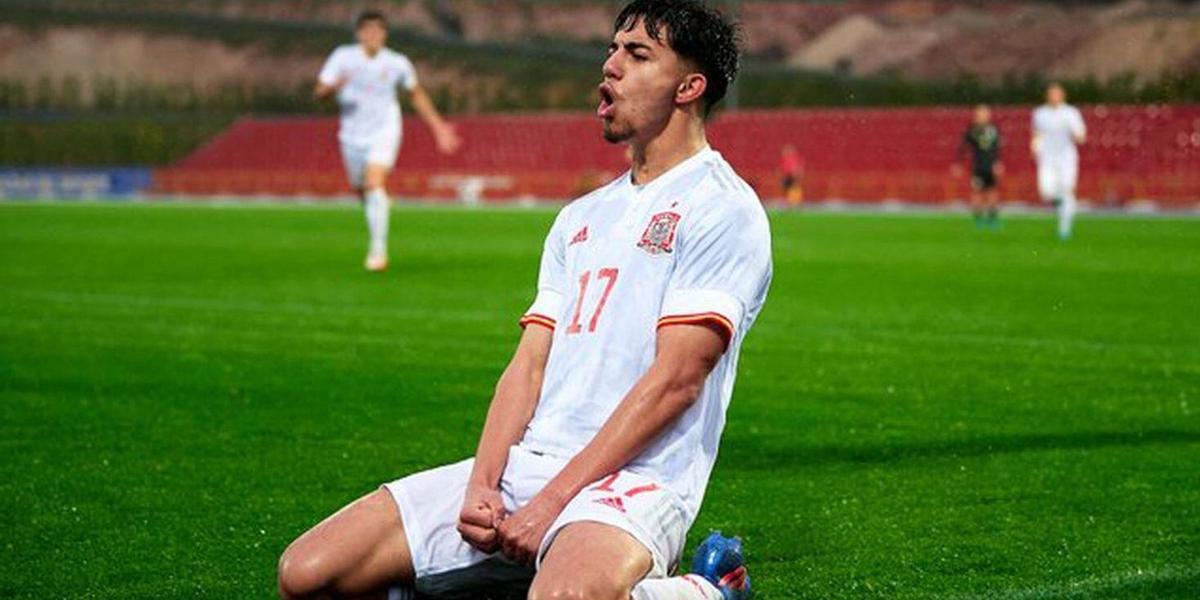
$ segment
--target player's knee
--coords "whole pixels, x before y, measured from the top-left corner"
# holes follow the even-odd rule
[[[530,590],[528,597],[529,600],[583,600],[589,597],[581,586],[575,583],[557,582],[553,584],[538,585],[536,582]]]
[[[610,583],[601,579],[591,578],[548,581],[542,582],[535,580],[528,596],[529,600],[616,600],[629,597],[629,590],[619,590]]]
[[[364,186],[368,191],[385,188],[386,180],[386,172],[381,170],[372,169],[368,169],[364,178]]]
[[[317,555],[306,553],[290,548],[281,556],[278,566],[278,584],[280,596],[286,600],[294,600],[311,597],[325,588],[328,584],[330,579],[322,559]]]

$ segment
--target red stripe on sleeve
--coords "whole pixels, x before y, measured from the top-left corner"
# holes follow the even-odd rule
[[[556,326],[556,321],[553,319],[544,315],[534,313],[530,313],[522,317],[519,322],[519,325],[523,328],[530,324],[537,324],[548,328],[554,330]]]
[[[699,325],[702,324],[712,324],[717,326],[724,332],[726,345],[733,339],[735,333],[735,329],[731,321],[723,315],[713,312],[684,315],[672,315],[661,317],[658,321],[657,330],[667,326],[687,324]]]

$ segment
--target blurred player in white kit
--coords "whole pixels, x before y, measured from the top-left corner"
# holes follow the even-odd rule
[[[409,94],[413,107],[431,129],[438,149],[446,154],[455,153],[461,142],[453,126],[444,121],[429,96],[419,84],[414,66],[406,56],[385,46],[388,33],[386,17],[378,11],[365,11],[357,18],[355,32],[357,43],[340,46],[328,57],[319,74],[314,96],[319,100],[335,96],[341,112],[338,140],[348,178],[364,205],[370,238],[365,267],[370,271],[384,271],[388,265],[387,241],[390,201],[385,188],[386,179],[394,165],[401,142],[402,116],[396,93],[397,86],[402,86]]]
[[[1062,240],[1070,239],[1076,207],[1075,187],[1077,182],[1079,157],[1076,146],[1086,142],[1086,128],[1080,110],[1066,103],[1066,92],[1060,84],[1053,83],[1047,88],[1045,104],[1034,110],[1032,121],[1031,148],[1038,166],[1037,174],[1039,192],[1043,200],[1056,205],[1058,214],[1058,235]]]

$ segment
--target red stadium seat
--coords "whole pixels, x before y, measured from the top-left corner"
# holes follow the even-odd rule
[[[890,199],[936,203],[966,196],[966,183],[948,176],[949,166],[957,158],[960,135],[970,119],[970,108],[912,108],[904,109],[833,109],[744,111],[720,114],[710,125],[712,143],[767,199],[781,196],[777,167],[782,146],[793,145],[805,159],[807,197],[869,202]],[[406,118],[402,151],[390,183],[398,197],[454,198],[454,190],[430,186],[431,179],[440,176],[509,177],[513,185],[483,193],[489,201],[527,197],[568,198],[626,168],[623,149],[603,142],[595,119],[589,114],[565,114],[477,116],[454,119],[465,142],[460,152],[450,157],[435,152],[430,131],[416,118]],[[349,192],[338,155],[335,118],[245,118],[177,164],[157,172],[157,191],[174,194],[223,194],[328,195]],[[1200,196],[1200,106],[1099,106],[1084,108],[1091,140],[1081,148],[1080,197],[1121,201],[1150,197],[1164,205],[1191,206]],[[995,119],[1004,137],[1003,161],[1008,169],[1001,188],[1007,198],[1036,202],[1034,164],[1028,150],[1030,107],[995,109]]]

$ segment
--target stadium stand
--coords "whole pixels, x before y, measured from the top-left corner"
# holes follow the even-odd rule
[[[969,120],[969,108],[948,108],[745,111],[719,115],[710,127],[711,141],[767,200],[782,196],[777,168],[781,147],[792,143],[806,159],[805,197],[852,202],[904,201],[940,204],[967,196],[967,182],[950,174],[962,132]],[[623,149],[603,142],[593,116],[568,112],[562,114],[478,116],[455,119],[466,145],[456,156],[443,156],[434,152],[431,135],[418,119],[405,120],[403,149],[389,185],[398,198],[453,199],[472,186],[486,200],[572,198],[625,169]],[[328,196],[348,193],[336,147],[336,119],[324,118],[244,118],[179,163],[156,172],[154,191],[165,194],[198,195],[246,194]],[[1083,109],[1089,128],[1089,143],[1082,148],[1080,196],[1096,204],[1115,207],[1134,201],[1151,200],[1165,208],[1192,208],[1200,198],[1200,106],[1094,106]],[[1030,108],[998,108],[994,117],[1004,136],[1003,160],[1008,170],[1001,184],[1005,199],[1036,202],[1034,166],[1028,150]],[[474,182],[479,185],[456,185],[456,181]]]

